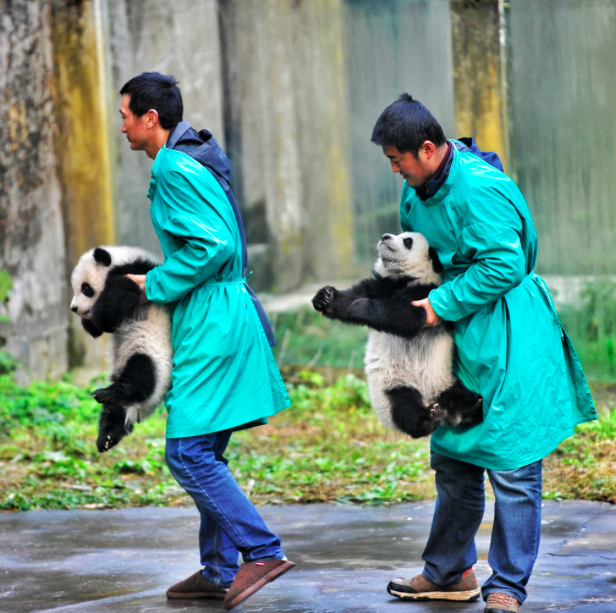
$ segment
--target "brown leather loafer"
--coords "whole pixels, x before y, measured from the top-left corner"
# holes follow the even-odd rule
[[[256,560],[257,561],[246,562],[241,565],[224,601],[224,606],[226,610],[230,610],[244,601],[268,583],[274,580],[294,567],[295,564],[287,560],[266,560],[262,561]]]
[[[172,599],[185,599],[210,598],[223,599],[227,594],[228,590],[213,585],[203,578],[202,571],[199,570],[188,578],[173,585],[166,592],[167,598]]]

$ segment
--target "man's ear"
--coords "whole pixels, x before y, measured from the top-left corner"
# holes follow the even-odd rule
[[[427,140],[422,144],[421,149],[423,149],[426,157],[426,159],[430,160],[434,155],[436,151],[436,147],[433,142]]]
[[[436,251],[433,247],[429,247],[428,254],[429,258],[431,259],[433,268],[436,273],[440,273],[444,270],[441,262]]]
[[[151,128],[155,126],[155,125],[159,123],[159,117],[158,113],[155,109],[151,109],[145,114],[146,116],[146,122],[148,127]]]
[[[94,249],[93,256],[96,263],[103,266],[108,267],[111,265],[111,256],[109,252],[101,247],[96,247],[98,248]]]

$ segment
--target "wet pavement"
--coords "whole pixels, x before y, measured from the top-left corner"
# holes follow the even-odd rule
[[[198,516],[194,509],[143,508],[103,511],[37,511],[22,513],[0,513],[0,610],[4,613],[29,613],[38,611],[104,613],[140,613],[180,611],[224,612],[221,601],[166,601],[165,588],[199,569],[197,546]],[[433,513],[432,501],[384,507],[364,507],[316,505],[259,508],[267,523],[282,536],[286,554],[298,567],[261,591],[235,611],[302,613],[425,613],[436,611],[480,613],[484,603],[410,603],[391,598],[384,589],[393,576],[411,576],[421,571],[421,553]],[[601,503],[545,501],[540,554],[522,613],[568,611],[578,613],[616,613],[616,506]],[[475,569],[480,582],[489,576],[487,558],[493,507],[489,505],[477,541],[480,560]]]

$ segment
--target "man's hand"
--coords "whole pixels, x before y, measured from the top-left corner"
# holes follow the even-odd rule
[[[138,285],[141,292],[140,300],[140,304],[143,304],[149,301],[148,300],[145,293],[145,289],[146,275],[140,275],[126,274],[124,276],[132,280]]]
[[[417,301],[413,301],[411,304],[418,307],[423,307],[426,311],[427,316],[426,319],[425,327],[436,326],[440,324],[442,320],[436,313],[433,309],[430,303],[428,298],[421,300]]]

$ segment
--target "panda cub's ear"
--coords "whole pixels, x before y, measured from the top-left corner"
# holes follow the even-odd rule
[[[103,266],[108,267],[111,265],[111,256],[109,252],[101,247],[94,248],[93,256],[96,263]]]
[[[436,273],[440,273],[443,271],[443,267],[438,256],[436,251],[433,247],[429,247],[428,251],[428,255],[432,262],[433,268]]]

